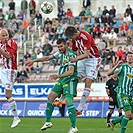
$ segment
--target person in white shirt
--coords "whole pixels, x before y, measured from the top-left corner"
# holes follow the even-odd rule
[[[109,48],[111,43],[112,45],[113,43],[114,48],[116,45],[116,41],[117,43],[118,37],[116,33],[115,33],[113,29],[112,29],[110,33],[109,34],[107,44]]]

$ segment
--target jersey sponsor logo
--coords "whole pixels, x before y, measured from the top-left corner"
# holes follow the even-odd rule
[[[68,87],[68,84],[64,84],[63,87]]]

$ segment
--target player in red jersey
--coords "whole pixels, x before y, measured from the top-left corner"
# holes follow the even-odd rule
[[[13,39],[9,39],[9,35],[7,30],[6,29],[2,29],[0,32],[0,58],[2,58],[3,64],[3,65],[0,69],[0,77],[2,84],[2,85],[5,89],[5,94],[8,102],[9,102],[12,112],[14,116],[13,122],[11,126],[11,128],[13,128],[17,126],[20,122],[20,120],[17,113],[17,106],[15,101],[12,97],[12,93],[14,82],[17,76],[17,45]]]
[[[78,61],[78,76],[81,77],[86,77],[85,82],[85,88],[79,104],[77,108],[77,115],[79,115],[81,114],[83,109],[83,105],[84,105],[90,93],[91,87],[92,82],[97,78],[98,70],[99,66],[101,61],[99,52],[97,47],[93,39],[92,35],[86,32],[87,31],[80,30],[78,31],[75,27],[71,26],[69,26],[65,31],[65,35],[70,39],[72,40],[72,50],[76,52],[77,52],[77,58],[71,58],[72,63],[73,62]]]

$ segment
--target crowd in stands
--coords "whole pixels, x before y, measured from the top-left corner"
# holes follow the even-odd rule
[[[79,16],[74,16],[72,10],[75,10],[69,8],[65,11],[63,7],[65,6],[64,0],[58,1],[58,10],[57,17],[52,19],[48,18],[43,18],[41,13],[36,8],[36,1],[32,0],[28,3],[27,0],[21,0],[20,5],[21,8],[18,14],[16,14],[15,9],[16,3],[12,0],[8,2],[9,10],[3,15],[4,5],[4,0],[0,0],[0,28],[8,28],[9,36],[14,38],[19,44],[20,38],[21,33],[23,42],[27,42],[27,27],[30,27],[30,30],[34,29],[35,23],[35,18],[37,21],[37,26],[41,26],[42,31],[41,36],[37,36],[34,49],[27,51],[23,58],[20,60],[21,64],[20,72],[23,76],[24,72],[29,73],[24,77],[28,78],[32,73],[39,74],[48,69],[44,69],[44,64],[40,63],[35,64],[32,66],[25,66],[24,62],[27,60],[31,60],[36,58],[40,58],[45,55],[46,56],[52,54],[56,51],[54,48],[56,45],[56,40],[59,38],[64,38],[69,45],[71,43],[66,36],[65,38],[64,32],[65,28],[69,25],[73,25],[80,30],[84,30],[89,33],[93,36],[98,47],[102,61],[100,68],[100,71],[104,71],[115,65],[117,61],[121,59],[121,60],[125,61],[126,55],[128,51],[133,51],[132,46],[133,40],[132,42],[133,34],[133,9],[128,4],[124,13],[117,13],[117,10],[113,4],[109,10],[105,5],[103,8],[99,6],[95,14],[91,11],[91,4],[90,0],[86,3],[83,2],[83,6],[79,12]],[[57,60],[52,60],[49,66],[53,65],[57,70],[59,70],[55,67],[59,65]],[[123,44],[126,44],[122,46],[118,46],[118,44]],[[30,18],[26,16],[28,16],[28,9]],[[22,82],[21,78],[18,82]]]

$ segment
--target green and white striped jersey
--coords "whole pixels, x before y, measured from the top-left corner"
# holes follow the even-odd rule
[[[128,65],[129,64],[124,64],[122,65],[118,68],[116,69],[114,73],[115,73],[119,76],[118,85],[115,90],[119,93],[123,95],[127,95],[131,96],[132,92],[133,78],[133,67]]]
[[[67,55],[65,54],[61,54],[58,52],[56,52],[53,56],[54,58],[59,59],[60,59],[60,67],[58,71],[58,74],[62,74],[68,71],[69,70],[69,66],[74,66],[74,72],[72,76],[70,76],[62,78],[63,81],[68,81],[78,79],[77,76],[77,62],[72,62],[74,63],[70,62],[70,57],[76,58],[76,53],[70,49],[68,47],[68,54]]]

